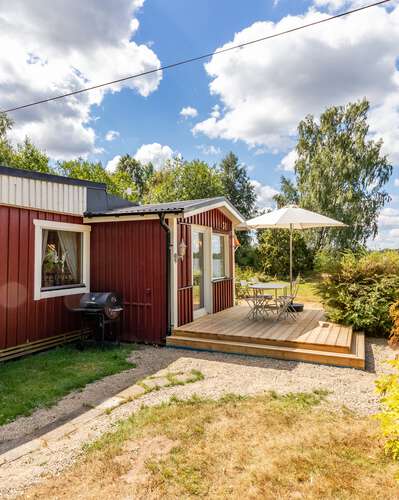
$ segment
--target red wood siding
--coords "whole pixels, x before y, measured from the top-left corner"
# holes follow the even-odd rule
[[[233,278],[212,282],[213,302],[213,313],[215,313],[233,306]]]
[[[185,222],[189,224],[194,224],[211,227],[214,231],[226,233],[232,231],[232,222],[220,209],[214,209],[209,211],[204,212],[185,219]]]
[[[71,223],[82,223],[82,217],[71,216],[4,206],[0,206],[0,349],[7,348],[75,330],[80,325],[77,315],[69,311],[64,297],[44,299],[37,301],[33,301],[34,279],[34,219],[41,219]]]
[[[91,239],[91,291],[114,291],[122,294],[124,305],[121,339],[127,341],[139,341],[153,343],[162,343],[167,331],[166,296],[166,238],[165,233],[158,220],[145,220],[141,221],[131,221],[100,223],[92,224]]]
[[[178,326],[183,325],[189,323],[193,321],[193,301],[192,286],[187,287],[178,290]]]
[[[178,263],[178,325],[180,326],[189,322],[193,321],[192,286],[192,266],[191,243],[191,224],[195,224],[204,226],[211,227],[214,232],[229,234],[230,246],[231,252],[229,257],[230,267],[230,276],[233,275],[232,225],[230,220],[220,209],[215,209],[178,221],[178,243],[183,238],[187,246],[187,252],[185,258]],[[213,303],[213,313],[217,312],[233,306],[233,281],[231,277],[225,280],[221,280],[212,283]]]

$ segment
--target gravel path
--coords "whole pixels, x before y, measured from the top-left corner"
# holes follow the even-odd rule
[[[172,395],[184,399],[196,394],[206,397],[217,398],[227,393],[246,395],[272,390],[280,393],[293,392],[304,392],[323,388],[331,392],[328,398],[331,405],[336,408],[346,407],[362,415],[367,415],[378,411],[378,401],[374,388],[375,379],[382,373],[389,372],[389,367],[382,361],[395,355],[382,339],[368,339],[366,347],[367,371],[290,361],[234,355],[145,346],[132,353],[131,359],[138,367],[116,375],[111,376],[87,386],[83,391],[74,393],[64,398],[54,407],[37,411],[29,417],[24,417],[0,428],[0,438],[4,450],[13,449],[12,454],[20,449],[14,447],[42,435],[42,439],[34,441],[46,444],[26,455],[0,465],[0,498],[12,497],[29,485],[40,480],[45,475],[59,472],[72,463],[81,452],[82,445],[97,438],[112,428],[116,422],[127,417],[139,409],[144,404],[150,406],[168,401]],[[90,410],[96,415],[94,419],[85,419],[90,413],[89,408],[102,403],[107,404],[107,399],[145,377],[157,373],[157,378],[168,372],[189,372],[194,369],[204,374],[204,379],[186,385],[169,387],[142,395],[139,399],[126,401],[111,412]],[[66,438],[61,431],[63,422],[75,422],[75,430]],[[46,434],[51,428],[55,429],[52,434]],[[48,435],[53,438],[47,443]],[[76,422],[84,422],[76,427]]]
[[[223,369],[223,377],[229,379],[229,392],[254,392],[256,385],[250,384],[251,389],[237,376],[236,365],[263,368],[259,373],[262,388],[258,390],[274,390],[278,392],[305,391],[317,387],[322,387],[334,392],[329,399],[337,405],[344,405],[363,414],[374,413],[377,409],[377,400],[374,390],[374,382],[378,374],[389,371],[389,367],[384,363],[385,359],[393,357],[394,353],[382,339],[366,339],[366,371],[298,362],[219,353],[213,353],[147,346],[140,346],[129,358],[137,367],[115,375],[110,376],[86,386],[83,390],[74,392],[60,400],[55,406],[38,410],[28,417],[21,417],[7,425],[0,427],[0,454],[40,435],[51,430],[94,407],[126,388],[149,375],[161,370],[180,358],[187,357],[204,361],[208,360],[228,363],[228,368]]]

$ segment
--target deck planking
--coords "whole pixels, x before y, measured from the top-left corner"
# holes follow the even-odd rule
[[[167,345],[237,353],[274,356],[283,359],[294,359],[361,368],[364,367],[364,334],[353,334],[350,327],[339,325],[325,321],[325,315],[322,309],[313,308],[305,309],[303,313],[299,313],[296,320],[290,318],[278,320],[271,318],[254,320],[247,317],[249,310],[247,306],[240,305],[214,314],[201,317],[188,324],[175,328],[172,335],[167,338]]]

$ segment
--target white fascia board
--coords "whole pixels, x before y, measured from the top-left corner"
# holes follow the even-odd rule
[[[204,212],[212,210],[212,209],[221,208],[224,214],[229,218],[237,225],[246,221],[242,217],[237,210],[236,210],[229,204],[225,201],[220,201],[212,204],[188,211],[184,213],[184,218],[186,218],[197,215]]]
[[[100,216],[84,217],[83,220],[84,223],[104,223],[113,222],[132,221],[155,220],[159,220],[159,215],[155,214],[147,214],[143,215],[132,215],[110,216]],[[166,219],[172,219],[177,218],[176,214],[172,214],[164,213]]]

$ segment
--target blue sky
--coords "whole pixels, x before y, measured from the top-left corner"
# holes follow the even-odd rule
[[[257,189],[259,205],[270,206],[272,196],[278,189],[281,174],[292,176],[296,124],[308,113],[319,114],[326,106],[344,103],[367,96],[371,102],[370,137],[384,139],[385,149],[396,169],[388,188],[394,200],[381,214],[380,235],[373,246],[399,246],[399,75],[397,63],[399,40],[399,9],[397,0],[388,8],[380,7],[314,28],[212,58],[208,64],[197,62],[111,88],[33,109],[15,113],[14,141],[21,140],[26,133],[54,159],[82,156],[100,160],[111,169],[118,156],[127,153],[159,163],[176,153],[187,159],[200,158],[213,165],[232,149],[246,165]],[[315,20],[369,2],[356,0],[273,1],[253,0],[246,2],[222,0],[113,0],[111,10],[109,1],[90,0],[86,2],[58,0],[55,8],[49,8],[51,0],[44,0],[34,7],[24,0],[15,0],[12,5],[0,0],[0,44],[9,48],[0,60],[0,107],[5,108],[59,92],[105,81],[216,50],[229,43],[243,42]],[[190,108],[184,117],[180,114],[183,108]]]

